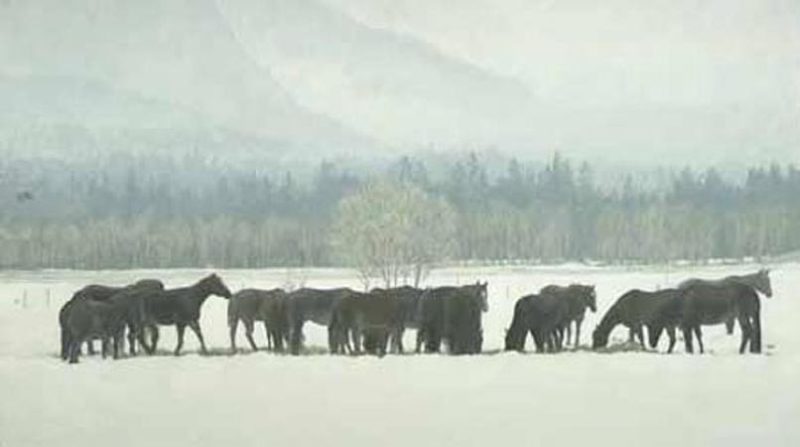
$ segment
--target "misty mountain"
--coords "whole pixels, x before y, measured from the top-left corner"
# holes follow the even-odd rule
[[[630,0],[618,0],[603,7],[564,5],[559,3],[473,0],[464,3],[344,0],[108,0],[4,0],[0,6],[0,147],[22,153],[46,147],[52,153],[80,153],[80,148],[228,153],[232,151],[312,158],[354,155],[376,157],[421,151],[494,150],[526,158],[543,159],[556,152],[601,163],[742,165],[776,160],[800,162],[797,95],[793,78],[800,35],[789,26],[799,10],[783,4],[779,15],[766,6],[735,9],[681,2],[646,7]]]
[[[94,128],[99,115],[117,115],[124,127],[139,128],[141,115],[195,115],[195,126],[201,129],[212,125],[265,138],[337,148],[363,144],[364,139],[329,119],[303,108],[272,79],[268,70],[250,60],[232,34],[212,0],[130,1],[98,2],[86,1],[56,2],[7,2],[0,6],[0,49],[2,73],[14,83],[25,84],[29,78],[46,77],[52,79],[46,90],[61,101],[60,107],[84,108],[87,114],[81,120],[87,128]],[[93,102],[76,87],[75,80],[86,82],[100,90],[114,91],[115,100]],[[47,95],[38,95],[29,90],[28,100],[40,103],[27,105],[24,109],[50,110],[53,103]],[[174,123],[170,118],[159,126],[170,129]],[[70,79],[59,86],[54,79]],[[152,106],[150,112],[145,112],[145,102]],[[54,118],[60,113],[57,107],[53,107]],[[64,100],[74,100],[74,104],[66,106]],[[133,111],[128,105],[138,103]],[[188,123],[180,118],[181,127]]]

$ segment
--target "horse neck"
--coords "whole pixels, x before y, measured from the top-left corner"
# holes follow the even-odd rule
[[[598,325],[597,324],[596,330],[606,338],[614,328],[616,326],[621,323],[621,318],[619,308],[616,306],[612,306],[606,313],[603,317]]]
[[[213,293],[204,288],[202,283],[198,283],[190,287],[191,297],[192,301],[196,303],[198,306],[202,305],[207,298]]]

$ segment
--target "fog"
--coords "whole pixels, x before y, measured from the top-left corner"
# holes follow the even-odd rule
[[[0,6],[0,147],[6,153],[44,152],[70,156],[90,145],[109,149],[178,151],[187,148],[215,152],[240,149],[279,155],[368,157],[401,152],[492,150],[531,159],[543,159],[556,151],[593,162],[624,164],[709,165],[740,167],[766,162],[800,162],[800,83],[798,79],[800,46],[800,5],[791,1],[610,1],[554,1],[266,0],[64,1],[4,0]],[[71,142],[62,147],[50,140]]]

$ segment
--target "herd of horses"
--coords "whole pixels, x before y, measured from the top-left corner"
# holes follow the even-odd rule
[[[237,352],[236,337],[239,324],[243,324],[247,341],[254,351],[258,349],[254,336],[256,323],[263,323],[268,350],[298,354],[304,350],[304,324],[308,321],[327,327],[329,352],[333,354],[371,354],[404,353],[403,336],[406,329],[416,329],[416,352],[439,353],[444,348],[450,354],[476,354],[482,351],[483,339],[482,314],[488,311],[487,283],[421,289],[409,286],[360,292],[347,288],[325,289],[301,288],[293,291],[245,289],[233,294],[217,274],[210,274],[191,286],[168,289],[157,279],[145,279],[123,287],[89,285],[77,291],[60,309],[61,359],[77,364],[85,343],[89,354],[94,354],[93,340],[102,341],[102,355],[118,358],[125,349],[126,333],[129,355],[136,356],[138,346],[147,354],[156,353],[159,337],[159,326],[175,326],[178,338],[173,354],[180,355],[187,326],[195,333],[203,353],[208,353],[200,325],[201,309],[207,298],[213,295],[228,299],[228,321],[231,353]],[[740,352],[761,352],[760,292],[769,298],[772,294],[768,269],[748,275],[728,277],[720,280],[688,280],[671,289],[652,291],[632,290],[624,294],[610,307],[592,333],[592,349],[606,348],[612,330],[619,325],[628,327],[630,340],[645,346],[644,327],[651,348],[657,348],[661,333],[666,332],[669,339],[668,353],[674,350],[677,329],[682,331],[687,353],[693,352],[693,338],[697,339],[700,351],[704,351],[701,326],[725,324],[730,335],[737,320],[742,334]],[[515,303],[512,321],[505,335],[505,350],[524,351],[529,333],[538,352],[558,352],[571,343],[576,349],[580,344],[581,327],[587,309],[597,312],[595,286],[573,284],[566,286],[548,285],[535,294],[522,297]]]

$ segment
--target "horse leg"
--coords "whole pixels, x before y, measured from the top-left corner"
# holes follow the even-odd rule
[[[565,340],[562,341],[567,345],[569,345],[572,341],[572,323],[568,322],[564,330],[566,334]]]
[[[732,335],[734,332],[734,325],[735,321],[734,318],[730,318],[725,322],[726,332],[728,335]]]
[[[636,334],[639,340],[639,342],[642,347],[642,348],[646,348],[646,346],[644,338],[644,330],[642,325],[638,325],[636,330]]]
[[[634,343],[635,341],[635,328],[632,326],[629,327],[629,332],[628,343]]]
[[[688,326],[681,327],[684,337],[685,347],[686,353],[693,354],[692,328]]]
[[[396,339],[395,340],[397,347],[397,351],[399,354],[403,354],[404,352],[403,338],[404,336],[405,328],[406,327],[402,326],[397,329],[397,330],[395,334]]]
[[[267,346],[267,350],[270,351],[274,350],[274,342],[272,338],[270,330],[267,321],[264,321],[263,324],[266,338]]]
[[[70,364],[75,364],[79,362],[79,358],[81,346],[84,342],[79,338],[73,338],[70,342],[68,349],[69,353],[68,355]]]
[[[574,347],[575,349],[579,348],[580,344],[580,338],[582,322],[582,319],[579,319],[575,321],[575,334]]]
[[[750,345],[750,353],[762,353],[762,337],[760,317],[760,312],[756,311],[752,318],[752,339]]]
[[[66,328],[62,326],[61,329],[61,356],[62,360],[68,360],[70,353],[71,342],[70,341],[69,332]]]
[[[753,344],[752,335],[753,337],[751,324],[748,318],[741,314],[738,318],[740,324],[741,336],[741,341],[739,351],[740,355],[744,353],[747,347],[748,342],[752,348]]]
[[[201,351],[204,355],[208,353],[206,347],[200,326],[198,321],[193,321],[189,323],[190,327],[195,334],[201,346]],[[250,333],[248,337],[250,340],[255,350],[255,345],[252,341],[252,325],[251,323],[249,330]]]
[[[254,325],[253,321],[244,320],[244,324],[246,332],[246,337],[251,347],[254,352],[258,350],[253,338]]]
[[[180,352],[182,348],[184,340],[185,324],[181,323],[176,323],[177,337],[177,344],[174,351],[174,355],[176,356],[180,355]]]
[[[87,354],[92,356],[95,355],[96,355],[96,353],[93,341],[94,340],[90,339],[86,341],[87,349]]]
[[[157,344],[159,340],[160,334],[158,326],[154,324],[149,326],[151,334],[151,338],[150,353],[151,354],[155,353],[157,348]]]
[[[416,334],[416,342],[415,353],[419,354],[424,341],[424,331],[421,327],[417,329]]]
[[[667,330],[669,341],[668,353],[672,354],[676,341],[676,332],[675,327],[668,327]]]
[[[694,331],[696,335],[698,342],[700,355],[704,353],[704,347],[702,339],[702,334],[701,327],[699,324],[694,327]]]
[[[129,352],[130,356],[136,356],[137,352],[136,351],[136,345],[138,330],[134,325],[128,325],[127,328],[128,333],[127,334]]]
[[[231,348],[231,353],[235,354],[237,352],[236,341],[236,332],[238,328],[238,322],[239,322],[238,318],[233,318],[230,322],[229,330],[230,344]]]

